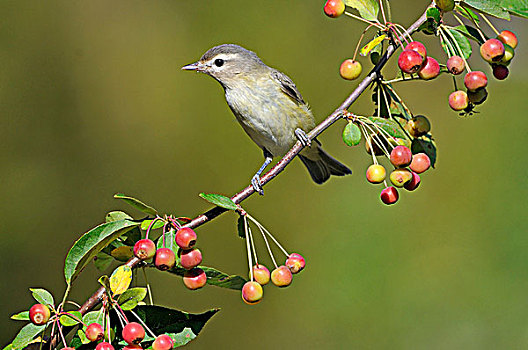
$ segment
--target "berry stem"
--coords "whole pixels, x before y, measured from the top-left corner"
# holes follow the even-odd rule
[[[259,230],[260,231],[265,243],[269,254],[276,269],[278,266],[276,262],[272,251],[266,236],[260,227],[260,226],[256,225]],[[248,214],[248,218],[249,218],[252,219],[251,218]],[[252,220],[254,223],[255,221]]]
[[[157,217],[153,219],[151,223],[150,223],[148,227],[145,235],[145,239],[148,239],[149,234],[151,229],[155,223],[155,222],[159,220],[164,221],[161,217],[157,216]]]
[[[247,220],[248,214],[247,214],[245,215],[244,216],[244,223],[246,243],[246,247],[248,256],[248,260],[250,276],[250,280],[254,282],[253,269],[252,259],[251,255],[250,242],[249,226]]]
[[[373,161],[374,164],[378,164],[378,162],[373,149],[371,141],[371,137],[368,134],[364,125],[365,124],[361,122],[360,124],[360,128],[361,128],[364,135],[368,143]]]
[[[57,318],[56,321],[55,320],[58,329],[59,335],[60,333],[61,340],[63,343],[64,347],[68,347],[67,346],[66,340],[62,331],[62,326],[60,325],[59,318]]]
[[[142,271],[145,280],[148,296],[149,294],[149,300],[151,305],[154,305],[153,301],[153,297],[152,292],[150,286],[150,282],[149,284],[145,268],[143,266]]]
[[[254,238],[252,234],[251,228],[250,228],[248,224],[248,230],[249,236],[251,239],[251,246],[253,254],[253,256],[255,260],[255,264],[258,265],[259,265],[256,251],[254,243]]]
[[[387,23],[387,19],[385,15],[384,7],[382,1],[383,0],[379,0],[379,5],[382,15],[383,20],[386,25]]]
[[[362,41],[365,35],[365,34],[373,25],[371,24],[364,30],[356,46],[354,54],[352,60],[355,61],[357,54],[358,51]]]
[[[385,30],[385,28],[378,22],[373,22],[365,19],[361,17],[355,15],[351,13],[345,11],[344,14],[348,16],[358,20],[366,23],[370,25],[376,26],[377,28],[381,30]]]
[[[473,23],[479,34],[483,42],[484,42],[488,39],[486,37],[483,33],[480,28],[480,26],[475,20],[470,12],[464,6],[460,6],[463,8],[471,22]]]
[[[491,22],[483,13],[479,13],[480,15],[483,19],[488,25],[495,33],[497,36],[501,34],[498,31]]]
[[[253,218],[248,214],[248,218],[249,218],[260,228],[266,233],[287,257],[290,255],[268,230],[255,219]]]

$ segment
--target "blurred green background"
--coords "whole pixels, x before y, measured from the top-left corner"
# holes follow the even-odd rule
[[[364,25],[345,17],[333,21],[322,14],[323,1],[198,1],[1,1],[2,20],[0,26],[1,177],[0,264],[4,276],[0,296],[0,338],[5,345],[23,324],[8,319],[11,314],[28,308],[33,302],[28,287],[45,287],[59,298],[64,291],[63,258],[78,235],[101,222],[108,210],[125,209],[138,218],[142,215],[111,197],[117,191],[136,196],[164,212],[193,217],[211,207],[197,196],[201,191],[232,194],[245,187],[263,159],[261,152],[245,135],[227,107],[221,87],[213,79],[179,70],[182,65],[196,61],[206,49],[221,43],[237,43],[256,51],[264,61],[291,76],[321,122],[358,84],[341,80],[337,69],[344,58],[351,57]],[[491,81],[488,100],[474,118],[462,119],[449,109],[446,98],[452,90],[451,77],[443,76],[431,82],[406,83],[395,86],[415,112],[430,117],[439,150],[437,169],[424,175],[420,190],[402,195],[398,204],[388,208],[379,201],[380,187],[368,184],[363,174],[370,161],[362,147],[347,148],[339,138],[343,125],[337,125],[320,137],[327,151],[352,167],[355,175],[333,180],[321,187],[314,185],[298,160],[266,188],[266,196],[250,198],[243,206],[269,228],[289,250],[301,252],[307,259],[307,267],[286,290],[266,286],[264,301],[253,307],[245,305],[237,292],[210,287],[192,293],[184,288],[180,279],[152,271],[150,275],[156,303],[195,312],[215,307],[222,308],[189,348],[272,348],[487,349],[525,348],[528,343],[528,268],[526,136],[527,23],[519,20],[494,22],[501,28],[512,28],[521,38],[510,76],[505,82]],[[205,264],[244,276],[247,272],[244,242],[236,236],[236,215],[227,214],[197,230]],[[393,1],[394,20],[407,25],[419,16],[427,2]],[[81,303],[97,286],[98,272],[91,265],[77,281],[71,298]],[[441,62],[446,59],[433,37],[417,36]],[[367,94],[350,110],[359,114],[373,113]],[[478,56],[471,63],[490,72]],[[370,65],[367,59],[361,58],[366,71]]]

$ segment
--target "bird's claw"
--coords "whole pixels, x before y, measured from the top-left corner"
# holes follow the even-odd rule
[[[258,174],[255,174],[251,180],[251,184],[255,191],[259,193],[260,195],[264,195],[264,192],[261,185],[260,178]]]
[[[311,141],[303,130],[299,128],[298,127],[295,131],[295,134],[298,140],[299,140],[303,147],[310,147],[311,145]]]

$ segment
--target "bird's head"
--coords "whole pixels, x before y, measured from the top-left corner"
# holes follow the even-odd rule
[[[268,68],[255,53],[235,44],[224,44],[212,48],[205,52],[199,61],[182,67],[183,70],[187,70],[201,72],[209,75],[217,80],[225,87],[231,85],[240,79],[246,79],[252,75],[267,71]]]

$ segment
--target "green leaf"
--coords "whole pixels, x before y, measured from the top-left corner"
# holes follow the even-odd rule
[[[411,152],[414,154],[420,153],[424,153],[429,157],[431,162],[431,166],[434,167],[435,163],[436,163],[437,153],[436,147],[434,143],[431,139],[420,139],[416,138],[412,140],[411,148]]]
[[[31,323],[29,323],[21,329],[13,341],[12,346],[13,350],[17,350],[22,349],[28,345],[35,337],[45,329],[45,325],[38,326]]]
[[[476,28],[473,27],[468,25],[464,25],[463,27],[462,25],[452,28],[469,39],[473,40],[480,44],[480,45],[484,43],[484,41],[479,34]]]
[[[173,347],[180,347],[185,345],[195,338],[196,338],[197,335],[195,335],[191,328],[186,327],[182,332],[175,334],[173,333],[167,334],[171,337],[173,341]]]
[[[146,219],[148,220],[143,220],[141,224],[141,229],[145,231],[146,231],[154,219]],[[165,224],[166,223],[162,220],[157,220],[154,224],[151,229],[157,229],[163,227]]]
[[[508,11],[512,14],[518,16],[526,18],[528,18],[528,1],[526,0],[502,0],[504,1],[500,1],[500,6],[504,9]]]
[[[105,253],[101,252],[99,252],[95,258],[94,256],[94,264],[97,269],[101,271],[103,271],[107,269],[111,264],[114,259],[109,255]]]
[[[378,126],[380,128],[387,132],[387,133],[393,137],[405,139],[406,137],[405,133],[403,132],[401,127],[400,124],[395,121],[391,119],[382,118],[378,117],[368,117],[368,119]]]
[[[82,314],[78,311],[68,311],[69,315],[65,314],[60,316],[59,320],[62,325],[68,327],[69,327],[73,326],[79,323],[82,318]]]
[[[178,310],[152,305],[139,305],[133,310],[144,323],[152,330],[154,334],[174,333],[178,334],[185,330],[185,328],[190,328],[195,335],[198,335],[207,322],[220,310],[218,309],[214,309],[198,314],[189,313]],[[111,324],[118,324],[119,322],[113,312],[112,317]],[[120,335],[120,332],[115,333]]]
[[[12,344],[10,344],[6,345],[3,349],[4,350],[13,350],[13,348]]]
[[[37,302],[41,304],[48,305],[54,305],[54,299],[51,293],[44,289],[38,288],[29,288],[32,293],[32,295]]]
[[[225,196],[218,194],[210,193],[212,194],[201,193],[199,196],[209,202],[220,207],[230,210],[236,210],[238,209],[236,204],[229,198]]]
[[[241,238],[245,239],[246,235],[245,230],[245,221],[243,216],[242,215],[238,217],[237,224],[237,228],[238,236]]]
[[[123,200],[132,206],[143,212],[147,214],[153,215],[157,215],[157,210],[150,206],[135,198],[126,195],[121,193],[114,194],[114,198]]]
[[[29,321],[29,311],[23,311],[13,315],[12,314],[11,319],[16,320],[25,321]]]
[[[418,31],[421,31],[428,35],[432,35],[436,33],[437,29],[441,22],[439,21],[441,20],[440,11],[436,8],[429,8],[426,13],[427,14],[427,18],[425,22],[418,28]]]
[[[124,292],[118,299],[118,304],[120,305],[121,309],[126,311],[134,309],[138,304],[142,300],[146,297],[147,293],[147,288],[137,287],[135,288],[131,288]]]
[[[248,281],[237,275],[229,275],[213,268],[204,266],[199,266],[205,273],[207,277],[207,284],[212,285],[219,287],[237,290],[241,290],[243,285]],[[187,270],[181,267],[177,266],[172,269],[168,271],[179,276],[183,276]]]
[[[355,146],[359,144],[361,140],[361,135],[362,137],[361,131],[357,124],[353,123],[354,122],[349,122],[345,127],[342,134],[342,138],[345,144],[349,146]]]
[[[81,330],[83,329],[78,329],[77,332],[77,336],[80,340],[83,345],[89,344],[91,342],[86,336],[85,331]]]
[[[499,18],[509,20],[510,18],[508,11],[501,7],[502,0],[465,0],[460,3],[465,4],[470,6],[474,9],[480,12]]]
[[[355,9],[358,11],[360,16],[366,20],[373,21],[377,20],[379,9],[379,4],[377,0],[345,0],[345,5],[346,5]]]
[[[426,14],[427,18],[430,19],[434,20],[437,25],[439,25],[441,20],[441,14],[439,9],[435,7],[434,7],[427,9]]]
[[[467,37],[458,31],[453,29],[446,29],[450,32],[446,36],[451,44],[452,48],[456,50],[458,55],[463,57],[467,59],[471,56],[472,50],[471,45]],[[445,42],[441,41],[442,47],[447,54],[450,55],[450,51]],[[460,53],[459,48],[461,51]]]
[[[108,213],[105,218],[105,222],[109,222],[122,220],[126,219],[133,220],[133,218],[126,213],[122,211],[112,211]]]
[[[102,325],[104,320],[104,312],[101,312],[101,310],[97,311],[92,311],[85,314],[82,319],[85,324],[88,325],[92,323],[97,323]]]
[[[479,24],[480,19],[476,13],[470,9],[468,8],[464,8],[458,5],[456,5],[455,9],[459,14],[468,19],[474,21],[478,24]]]
[[[128,220],[121,220],[102,224],[87,232],[78,240],[74,244],[70,250],[66,258],[64,272],[66,281],[69,285],[87,264],[105,247],[112,241],[126,232],[139,225],[139,223]]]

